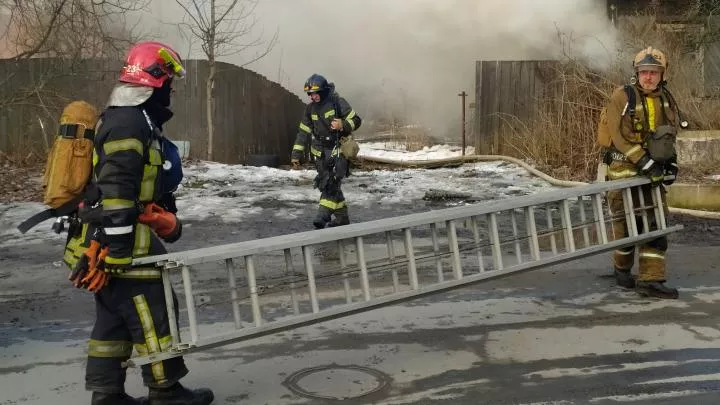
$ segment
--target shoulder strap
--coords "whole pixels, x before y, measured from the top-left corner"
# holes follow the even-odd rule
[[[636,94],[635,90],[632,85],[624,85],[624,90],[626,94],[628,101],[628,106],[627,111],[632,119],[635,115],[636,107]]]

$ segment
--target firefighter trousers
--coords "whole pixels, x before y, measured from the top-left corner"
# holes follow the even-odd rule
[[[664,236],[640,245],[638,249],[639,257],[638,281],[666,281],[665,256],[668,246],[667,238]],[[628,236],[628,228],[626,222],[622,191],[609,191],[607,197],[612,219],[612,227],[613,239],[620,239]],[[630,272],[635,262],[635,246],[630,246],[621,249],[615,250],[613,254],[613,263],[616,270]],[[636,220],[638,231],[652,231],[658,228],[652,208],[648,212],[648,230],[643,230],[642,217],[636,214]],[[651,185],[642,186],[643,202],[647,208],[652,205]],[[636,210],[641,208],[638,188],[633,188],[632,193],[633,205]],[[662,207],[667,217],[668,211],[664,191],[662,197]]]
[[[89,342],[86,372],[86,389],[97,392],[110,393],[123,393],[127,370],[121,364],[129,359],[134,348],[142,356],[166,350],[172,345],[169,324],[168,313],[160,271],[154,268],[135,268],[127,273],[112,276],[108,285],[95,294],[96,319]],[[142,375],[145,385],[152,388],[164,388],[172,386],[188,373],[182,356],[142,366]],[[164,254],[165,248],[153,234],[151,244],[151,254]],[[174,314],[177,322],[178,316],[178,306],[177,299],[173,290]]]

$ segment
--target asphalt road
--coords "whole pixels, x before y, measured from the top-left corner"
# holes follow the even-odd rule
[[[187,356],[190,374],[184,381],[189,386],[208,386],[214,388],[218,404],[422,404],[716,404],[720,402],[720,275],[719,268],[720,222],[683,217],[671,217],[672,223],[683,223],[687,229],[672,236],[668,260],[669,284],[680,287],[681,299],[672,301],[639,298],[634,292],[615,287],[609,274],[609,257],[604,255],[530,272],[357,315]],[[61,239],[48,243],[4,247],[0,256],[0,272],[10,275],[0,280],[0,405],[89,403],[89,395],[83,388],[84,350],[95,313],[91,295],[71,288],[65,280],[66,271],[56,263],[61,257]],[[286,222],[258,217],[240,224],[223,224],[215,220],[188,224],[183,240],[172,248],[177,250],[306,230],[308,225],[295,220]],[[407,212],[410,206],[373,210],[357,210],[352,213],[356,219],[373,219]],[[144,393],[137,370],[130,370],[126,389],[136,396]]]

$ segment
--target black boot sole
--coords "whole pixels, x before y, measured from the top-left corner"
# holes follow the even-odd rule
[[[644,297],[650,297],[664,299],[679,299],[679,294],[677,291],[673,292],[667,292],[667,293],[650,288],[644,288],[635,288],[638,294]]]

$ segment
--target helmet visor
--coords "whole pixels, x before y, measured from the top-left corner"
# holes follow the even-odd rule
[[[156,78],[160,78],[166,75],[170,77],[185,78],[186,72],[178,58],[174,57],[171,52],[164,48],[160,48],[158,51],[158,62],[144,69],[149,74]]]
[[[304,91],[308,94],[310,94],[318,92],[322,89],[320,87],[317,83],[314,83],[310,84],[306,84],[304,87]]]

